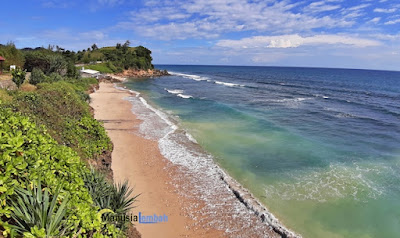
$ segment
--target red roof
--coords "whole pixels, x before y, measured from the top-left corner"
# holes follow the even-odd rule
[[[5,61],[5,58],[4,58],[0,56],[0,61]]]

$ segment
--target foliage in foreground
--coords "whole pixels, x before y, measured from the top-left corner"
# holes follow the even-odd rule
[[[14,210],[11,215],[11,218],[18,224],[10,227],[19,235],[23,235],[27,236],[30,234],[36,237],[52,237],[56,236],[59,237],[71,235],[71,227],[67,225],[66,208],[68,201],[68,196],[61,199],[59,196],[60,190],[60,186],[56,189],[54,194],[50,194],[48,188],[44,188],[42,192],[42,186],[40,180],[39,180],[38,184],[33,184],[32,188],[24,189],[17,187],[14,192],[16,192],[11,201],[12,206]],[[63,200],[59,206],[58,202],[59,200]]]
[[[9,109],[0,108],[0,216],[1,220],[0,225],[4,230],[3,235],[11,234],[13,230],[18,231],[14,226],[26,227],[18,223],[18,217],[22,216],[17,207],[36,203],[27,197],[25,201],[15,202],[16,196],[21,196],[21,191],[30,189],[26,182],[33,183],[41,178],[45,178],[48,193],[63,199],[69,197],[66,205],[65,222],[62,227],[67,227],[65,234],[75,234],[79,232],[88,236],[99,237],[103,235],[118,236],[122,235],[122,231],[111,224],[103,224],[98,214],[100,209],[94,204],[91,196],[84,183],[84,173],[90,173],[75,151],[68,147],[58,144],[47,132],[43,126],[39,127],[21,114],[13,112]],[[29,230],[37,235],[44,233],[42,227],[30,223]],[[47,231],[45,227],[45,233],[53,231]],[[52,223],[58,224],[57,220]]]

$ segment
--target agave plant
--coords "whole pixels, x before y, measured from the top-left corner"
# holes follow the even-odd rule
[[[56,236],[59,237],[69,235],[71,226],[67,225],[66,208],[68,201],[68,196],[64,197],[62,203],[58,206],[58,200],[61,186],[58,186],[54,194],[50,195],[48,187],[42,190],[41,182],[39,181],[37,185],[34,185],[32,189],[15,188],[16,193],[12,200],[13,213],[11,215],[14,224],[11,228],[18,234],[23,235],[35,233],[37,236],[52,237]]]
[[[127,180],[124,183],[112,184],[107,181],[104,175],[100,173],[93,168],[92,167],[90,173],[85,173],[84,176],[85,187],[87,188],[92,198],[96,205],[100,207],[100,209],[110,209],[114,212],[120,214],[126,214],[131,208],[136,199],[140,194],[132,197],[133,189],[129,187]]]
[[[91,167],[90,173],[84,173],[84,178],[85,186],[88,190],[95,204],[100,208],[100,212],[102,211],[106,212],[110,212],[121,215],[125,215],[133,208],[133,204],[136,200],[139,195],[131,196],[133,192],[133,189],[129,187],[127,180],[123,183],[114,184],[110,183],[106,180],[105,176],[97,171]],[[110,223],[114,224],[117,227],[123,230],[127,228],[127,221],[115,221]]]
[[[111,195],[111,209],[117,213],[121,214],[125,214],[129,212],[129,210],[133,208],[132,204],[136,201],[137,197],[141,194],[136,195],[132,197],[131,195],[133,191],[133,189],[129,187],[128,182],[129,181],[124,181],[124,183],[118,183],[116,186],[114,183]]]
[[[83,174],[85,186],[88,190],[91,196],[94,203],[101,209],[111,208],[111,197],[108,195],[112,193],[112,187],[110,183],[109,184],[105,177],[102,173],[100,173],[93,168],[92,167],[89,173],[85,172],[83,172]]]

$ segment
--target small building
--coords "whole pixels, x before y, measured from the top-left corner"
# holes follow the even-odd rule
[[[80,71],[81,78],[82,77],[87,78],[91,77],[96,78],[102,74],[100,72],[95,70],[87,69],[82,68]]]
[[[5,60],[6,59],[0,56],[0,74],[2,74],[3,70],[3,63]]]

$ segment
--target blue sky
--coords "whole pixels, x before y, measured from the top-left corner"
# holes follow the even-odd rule
[[[154,64],[197,64],[297,66],[360,68],[400,70],[400,0],[299,0],[193,0],[154,0],[142,1],[120,0],[88,0],[84,1],[36,0],[13,1],[3,0],[0,24],[0,44],[13,40],[18,47],[35,47],[53,44],[74,50],[84,49],[95,43],[99,46],[109,46],[129,39],[133,45],[144,45],[153,51]]]

